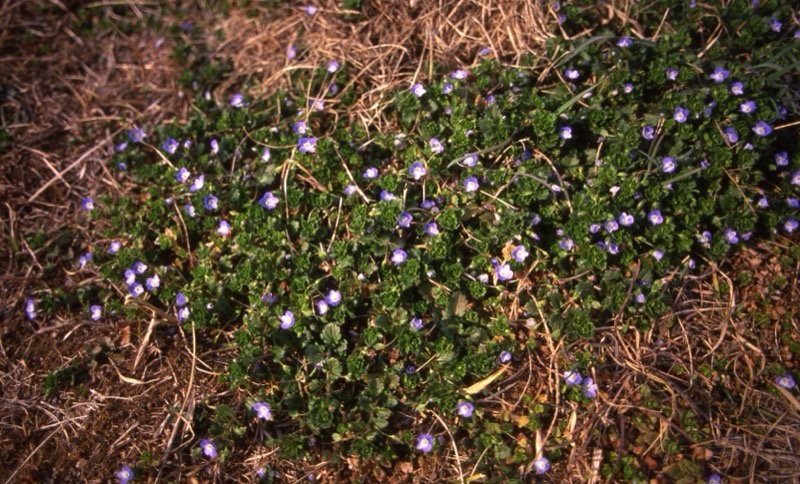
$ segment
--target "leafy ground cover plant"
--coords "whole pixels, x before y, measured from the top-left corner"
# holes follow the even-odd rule
[[[551,40],[547,59],[532,58],[516,68],[503,68],[488,58],[469,71],[436,66],[435,74],[397,93],[390,108],[397,130],[383,133],[338,116],[356,97],[347,64],[334,60],[294,79],[299,88],[264,99],[247,95],[246,86],[218,104],[197,81],[195,110],[187,123],[131,126],[109,166],[128,190],[122,198],[100,194],[80,204],[97,236],[93,251],[78,264],[96,267],[105,281],[85,297],[89,317],[149,315],[161,323],[208,346],[236,349],[222,381],[241,396],[234,407],[205,402],[194,412],[195,459],[221,462],[256,433],[289,458],[301,458],[319,446],[334,460],[354,456],[388,462],[454,449],[456,477],[475,476],[475,470],[498,479],[526,479],[564,460],[571,430],[558,415],[561,402],[522,394],[506,413],[486,390],[539,352],[585,340],[611,324],[619,332],[651,329],[652,322],[668,312],[684,277],[756,237],[796,231],[800,167],[793,127],[798,105],[790,76],[796,73],[797,39],[774,19],[788,18],[788,9],[776,5],[733,5],[713,11],[689,5],[671,9],[667,30],[658,22],[668,7],[658,4],[628,15],[641,20],[641,30],[623,26],[573,41]],[[613,383],[597,374],[602,363],[588,350],[571,358],[555,357],[549,375],[528,375],[529,380],[554,381],[557,397],[576,407],[591,405]],[[551,6],[562,28],[580,30],[593,18],[593,7]],[[606,477],[629,480],[645,477],[627,456],[618,456],[602,469]],[[739,35],[720,34],[713,42],[681,26],[720,23]],[[644,417],[637,423],[645,435],[655,423]],[[696,478],[704,469],[689,467],[677,471]],[[35,300],[25,308],[30,319],[37,317]],[[776,369],[782,388],[794,381]]]

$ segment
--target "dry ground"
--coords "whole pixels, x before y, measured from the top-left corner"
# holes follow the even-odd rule
[[[172,37],[158,47],[166,28],[190,20],[204,33],[213,57],[231,61],[235,71],[214,94],[221,98],[232,88],[247,82],[266,93],[288,81],[288,69],[317,67],[332,59],[345,60],[367,92],[349,115],[357,122],[390,128],[380,111],[390,93],[429,71],[434,61],[454,68],[472,64],[481,46],[513,65],[526,52],[536,52],[547,37],[551,13],[538,2],[471,0],[365,1],[361,14],[342,12],[334,1],[321,2],[319,14],[311,18],[298,8],[252,16],[235,8],[223,16],[185,1],[179,17],[164,17],[160,29],[128,27],[155,11],[155,2],[95,2],[91,17],[77,18],[78,2],[12,0],[0,6],[0,122],[14,140],[9,146],[0,143],[0,392],[0,478],[9,482],[68,482],[108,480],[120,466],[151,455],[148,478],[247,481],[258,464],[271,463],[288,482],[314,472],[322,481],[378,480],[431,482],[458,478],[458,465],[449,447],[437,458],[383,467],[351,459],[339,465],[326,462],[325,449],[309,462],[282,462],[272,448],[237,449],[224,468],[192,459],[189,448],[195,441],[189,417],[218,402],[240,407],[244,396],[216,384],[228,355],[196,334],[197,362],[192,358],[193,335],[157,330],[143,346],[148,321],[105,318],[97,324],[82,314],[79,303],[58,309],[53,317],[31,321],[24,319],[24,298],[81,288],[99,281],[75,270],[75,259],[88,247],[77,247],[71,238],[82,239],[78,205],[82,196],[124,191],[107,167],[114,135],[132,123],[181,122],[188,108],[177,81],[181,68],[170,56]],[[666,482],[688,460],[707,464],[704,469],[759,482],[799,480],[800,403],[771,384],[770,366],[777,363],[791,369],[796,363],[787,343],[798,338],[798,266],[777,256],[795,242],[780,240],[747,251],[690,279],[675,299],[675,311],[647,331],[621,330],[623,320],[599,328],[594,339],[566,348],[537,333],[541,348],[482,401],[500,420],[514,418],[522,395],[561,402],[555,375],[574,353],[589,346],[599,358],[596,380],[609,383],[589,411],[562,402],[543,438],[565,421],[570,443],[561,448],[566,458],[547,477],[554,482],[594,480],[601,463],[612,462],[614,453],[635,455],[635,462],[658,482]],[[45,377],[59,369],[74,384],[48,398],[45,394]],[[297,65],[288,66],[284,52],[291,41],[301,50]],[[516,439],[536,453],[536,436],[521,429]],[[736,274],[750,270],[754,282],[741,285]],[[91,37],[75,27],[94,23]],[[122,14],[111,3],[124,3]]]

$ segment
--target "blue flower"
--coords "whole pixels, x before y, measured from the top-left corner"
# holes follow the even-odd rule
[[[90,308],[90,315],[92,320],[97,321],[101,318],[102,314],[102,306],[98,305],[92,305]]]
[[[465,79],[468,77],[468,73],[466,70],[462,69],[458,69],[451,73],[450,77],[454,79],[461,80]]]
[[[672,81],[676,81],[679,74],[678,70],[674,68],[668,68],[665,74],[667,79]]]
[[[369,167],[364,171],[362,176],[366,179],[373,179],[377,178],[378,174],[378,169],[374,167]]]
[[[659,250],[654,250],[653,253],[653,257],[658,261],[660,261],[663,257],[664,254],[663,251]]]
[[[136,281],[136,273],[134,270],[130,269],[126,269],[124,272],[124,276],[126,284],[129,285]]]
[[[190,192],[195,192],[201,190],[204,185],[204,175],[198,175],[192,182],[189,189]]]
[[[221,236],[225,236],[229,235],[232,229],[231,225],[225,220],[221,220],[218,226],[217,231]]]
[[[203,200],[204,207],[209,211],[217,210],[218,208],[218,198],[215,196],[210,194],[210,195],[205,196]]]
[[[630,93],[634,90],[634,87],[632,83],[626,83],[622,85],[623,91],[625,94]]]
[[[714,80],[715,82],[720,83],[724,81],[729,75],[729,71],[728,71],[723,68],[718,66],[714,70],[710,76],[710,79]]]
[[[576,80],[580,77],[580,73],[575,69],[566,69],[565,71],[565,75],[568,79],[572,80]]]
[[[652,126],[648,125],[647,125],[643,127],[642,132],[642,136],[647,140],[652,140],[654,136],[655,130]]]
[[[194,207],[191,203],[187,203],[184,207],[184,211],[186,212],[188,216],[193,218],[195,216],[196,212]]]
[[[635,296],[635,298],[636,302],[640,304],[644,304],[646,299],[644,294],[640,293]]]
[[[780,32],[782,27],[782,23],[776,18],[771,18],[770,21],[770,27],[774,32],[778,33]]]
[[[567,140],[572,138],[572,128],[568,126],[565,126],[560,128],[559,133],[559,137],[564,140]]]
[[[767,198],[763,197],[761,197],[757,202],[757,206],[760,208],[767,208],[769,207],[769,203]]]
[[[317,139],[313,137],[301,137],[298,142],[298,148],[301,153],[315,153],[315,147]]]
[[[91,253],[86,253],[79,258],[79,267],[82,269],[91,261],[93,257]]]
[[[128,142],[126,141],[122,141],[122,142],[116,145],[115,147],[115,151],[117,152],[121,152],[125,150],[127,146]]]
[[[786,389],[790,389],[794,388],[796,384],[791,374],[788,373],[783,375],[776,378],[775,383],[781,387]]]
[[[139,275],[143,274],[147,270],[148,266],[144,263],[140,261],[138,261],[133,264],[132,268],[135,273]]]
[[[800,186],[800,170],[793,172],[791,180],[791,184],[796,186]]]
[[[311,98],[308,100],[309,106],[310,108],[316,111],[323,111],[325,108],[325,100],[321,98]]]
[[[176,175],[176,180],[180,183],[184,183],[189,179],[191,175],[189,171],[189,170],[184,167],[181,167],[178,171]]]
[[[424,229],[425,233],[430,236],[435,236],[439,234],[438,224],[434,221],[432,221],[425,224]]]
[[[261,154],[260,159],[265,163],[269,161],[271,156],[271,153],[269,148],[265,147]]]
[[[449,83],[445,83],[442,87],[442,93],[445,94],[449,94],[453,91],[454,87],[453,84]]]
[[[710,232],[710,231],[705,230],[707,231],[703,231],[699,236],[698,234],[697,241],[701,244],[708,244],[712,241],[712,236]]]
[[[788,217],[784,222],[784,227],[783,225],[784,230],[788,233],[793,233],[798,227],[798,221],[792,217]]]
[[[499,358],[500,363],[505,364],[511,361],[512,357],[511,353],[508,351],[506,351],[505,350],[500,353]]]
[[[426,453],[431,451],[433,446],[433,437],[429,434],[424,433],[417,436],[416,443],[416,449],[422,452]]]
[[[272,191],[267,191],[262,197],[259,201],[259,204],[263,207],[269,210],[275,209],[279,201],[279,199],[273,195]]]
[[[674,109],[673,119],[679,123],[683,123],[687,121],[690,111],[687,109],[679,106]]]
[[[571,251],[574,247],[574,240],[569,237],[565,237],[560,240],[559,245],[561,248],[567,251]]]
[[[86,211],[90,211],[94,209],[94,205],[93,200],[91,197],[86,197],[81,200],[81,208]]]
[[[418,180],[422,177],[426,175],[426,169],[424,165],[420,161],[416,161],[410,166],[409,171],[414,180]]]
[[[410,89],[411,93],[418,98],[422,96],[427,92],[421,83],[417,83],[413,85],[412,85]]]
[[[142,295],[144,292],[144,287],[139,283],[134,281],[133,283],[128,286],[129,293],[134,297],[138,297]]]
[[[343,190],[344,195],[349,196],[354,195],[357,191],[357,186],[354,184],[347,184]]]
[[[179,147],[179,143],[175,139],[168,137],[162,145],[162,149],[167,152],[171,155],[175,153]]]
[[[666,173],[671,173],[675,171],[676,165],[675,160],[671,157],[664,157],[662,160],[662,171]]]
[[[592,377],[588,377],[584,379],[582,390],[585,396],[589,398],[595,398],[597,393],[598,388],[594,381]]]
[[[460,401],[457,405],[456,409],[459,416],[463,418],[468,418],[472,416],[474,410],[474,406],[470,402],[464,401]]]
[[[423,327],[423,322],[421,318],[416,317],[411,319],[410,324],[411,328],[414,330],[421,330]]]
[[[742,83],[737,81],[730,84],[730,90],[733,95],[743,95],[743,85]]]
[[[321,299],[316,302],[317,308],[317,314],[321,316],[327,313],[329,309],[329,306],[325,299]]]
[[[632,41],[629,37],[623,36],[618,41],[616,45],[619,47],[624,48],[630,47],[632,45]]]
[[[737,232],[733,229],[731,228],[727,228],[724,232],[724,240],[729,244],[734,244],[738,243],[738,236]]]
[[[139,127],[135,127],[129,131],[128,134],[129,139],[133,142],[140,142],[146,137],[146,133]]]
[[[183,323],[184,322],[189,318],[190,313],[190,309],[187,307],[183,307],[178,310],[177,314],[179,322]]]
[[[430,199],[425,199],[427,200],[422,200],[424,201],[420,203],[420,207],[427,210],[431,210],[436,208],[436,203],[434,200]]]
[[[338,306],[341,302],[342,298],[341,293],[337,290],[330,290],[325,298],[326,303],[332,307]]]
[[[749,100],[744,103],[740,104],[739,110],[743,113],[748,114],[754,112],[756,109],[756,105],[754,101],[750,100]]]
[[[413,220],[413,216],[409,213],[405,212],[401,212],[400,216],[398,218],[397,225],[403,228],[409,228],[410,226],[411,221]]]
[[[434,137],[429,140],[429,144],[431,152],[435,154],[439,154],[443,152],[444,151],[444,147],[443,146],[438,139]]]
[[[473,177],[468,177],[468,178],[464,180],[464,187],[466,192],[473,192],[478,190],[479,186],[477,178]]]
[[[800,208],[800,201],[796,198],[792,197],[788,197],[786,200],[786,204],[791,208]],[[86,254],[90,258],[91,260],[91,254]]]
[[[509,264],[498,264],[495,268],[495,274],[496,278],[500,281],[506,281],[510,279],[514,276],[514,272],[511,269]]]
[[[230,105],[232,107],[236,108],[240,108],[245,106],[249,103],[244,103],[244,98],[242,94],[236,93],[231,96]]]
[[[578,371],[565,371],[564,374],[565,383],[568,385],[580,385],[583,380],[583,378]]]
[[[407,258],[407,254],[404,250],[400,249],[395,249],[392,254],[391,261],[396,265],[398,265],[404,262]]]
[[[294,124],[292,128],[295,133],[300,134],[306,134],[307,130],[307,124],[303,121],[299,121],[295,123]]]
[[[159,287],[160,285],[160,280],[159,276],[156,274],[151,277],[146,279],[145,283],[145,287],[146,287],[148,291],[152,291]]]
[[[785,151],[781,152],[779,152],[774,154],[774,160],[776,164],[776,166],[787,166],[788,164],[788,153]]]
[[[216,155],[219,151],[219,144],[217,140],[213,138],[210,142],[211,152],[212,155]]]
[[[36,318],[37,314],[34,300],[27,297],[26,302],[26,314],[29,320],[33,320]]]
[[[335,60],[330,60],[328,63],[326,68],[327,72],[331,73],[331,74],[336,72],[339,68],[340,67],[339,63]]]
[[[615,219],[610,219],[603,223],[604,228],[607,232],[612,233],[619,229],[619,225]]]
[[[537,474],[544,474],[549,470],[551,466],[549,461],[546,457],[542,456],[535,460],[533,464]]]
[[[516,261],[521,263],[525,261],[529,254],[524,245],[518,245],[512,250],[511,255]]]
[[[257,402],[253,404],[253,409],[257,417],[266,421],[272,420],[271,408],[269,404],[265,402]]]
[[[654,209],[649,212],[647,217],[649,221],[650,221],[652,225],[659,225],[664,222],[663,221],[663,217],[659,209]]]
[[[718,474],[714,473],[707,478],[706,483],[707,484],[720,484],[722,483],[722,479]]]
[[[295,323],[295,319],[293,313],[287,309],[279,318],[281,323],[280,324],[281,329],[288,329],[292,327]]]
[[[207,458],[212,459],[216,458],[217,454],[217,450],[215,444],[211,440],[205,439],[199,443],[199,447],[201,448],[202,452]]]
[[[118,477],[119,484],[126,484],[132,479],[134,475],[132,470],[125,464],[116,474],[117,479]]]
[[[622,212],[619,216],[618,218],[620,225],[625,226],[631,226],[635,221],[634,216],[632,215],[627,214],[626,212]]]
[[[762,120],[757,122],[755,126],[752,129],[755,134],[761,137],[764,137],[768,135],[772,132],[773,128],[768,124]]]
[[[409,376],[412,375],[416,372],[416,368],[414,365],[410,364],[409,364],[404,367],[404,373]]]
[[[483,47],[478,51],[477,55],[480,56],[484,56],[488,55],[492,53],[491,49],[487,47]]]
[[[733,127],[728,127],[723,130],[723,136],[726,141],[727,142],[731,144],[738,142],[738,135]]]
[[[469,154],[464,156],[464,158],[462,162],[465,166],[469,167],[473,167],[477,164],[478,159],[477,155],[473,154]]]
[[[277,300],[276,296],[272,293],[268,292],[264,294],[263,293],[262,298],[261,298],[263,302],[269,305],[270,305],[274,304]]]
[[[380,194],[380,199],[385,202],[388,202],[396,200],[397,198],[394,194],[386,190],[382,190]]]

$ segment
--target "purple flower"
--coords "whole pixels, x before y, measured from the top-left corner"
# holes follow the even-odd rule
[[[416,372],[416,368],[414,365],[410,364],[404,367],[404,373],[409,376],[414,374]]]
[[[33,320],[35,319],[37,314],[36,311],[35,303],[33,299],[27,298],[26,301],[26,314],[29,320]]]
[[[218,199],[216,196],[212,195],[208,195],[204,197],[203,202],[205,208],[209,211],[217,210],[218,208]]]
[[[373,179],[377,178],[378,174],[378,169],[374,167],[368,167],[364,172],[362,176],[366,179]]]
[[[439,234],[438,224],[434,221],[432,221],[425,224],[424,229],[427,235],[431,236],[435,236]]]
[[[784,222],[784,230],[789,233],[791,233],[795,231],[798,227],[798,221],[792,217],[788,217]]]
[[[566,15],[562,15],[564,14],[557,16],[557,22],[560,26],[562,24],[566,21]]]
[[[391,258],[391,262],[395,264],[396,265],[398,265],[404,262],[407,258],[407,253],[403,250],[398,248],[394,250],[392,255]]]
[[[612,242],[608,242],[610,243],[606,244],[606,248],[607,252],[613,255],[615,255],[619,253],[619,249],[618,245]]]
[[[196,213],[194,208],[192,204],[191,203],[187,203],[184,207],[184,211],[186,212],[188,216],[193,218],[194,217]]]
[[[126,149],[128,142],[126,141],[122,141],[122,142],[116,145],[115,147],[115,151],[118,152],[124,151]]]
[[[589,228],[590,233],[594,234],[598,233],[601,229],[603,227],[599,224],[595,223],[593,224],[591,224]]]
[[[443,146],[437,138],[432,138],[429,140],[429,144],[431,152],[435,154],[439,154],[443,152],[444,151],[444,147]]]
[[[135,127],[129,131],[128,134],[129,139],[133,142],[140,142],[146,137],[146,133],[139,127]]]
[[[738,236],[737,232],[733,229],[729,228],[727,228],[724,233],[724,240],[729,244],[734,244],[738,243]]]
[[[144,287],[139,283],[134,281],[133,283],[128,286],[129,293],[134,297],[138,297],[142,295],[144,292]]]
[[[796,186],[800,186],[800,170],[793,172],[791,180],[791,184]]]
[[[774,160],[776,164],[776,166],[788,166],[788,153],[785,151],[781,152],[779,152],[774,154]]]
[[[420,161],[416,161],[410,166],[409,171],[414,180],[418,180],[422,177],[426,175],[426,169],[424,165]]]
[[[776,378],[775,383],[781,387],[787,389],[791,389],[795,387],[795,382],[791,374],[788,373],[783,375]]]
[[[325,100],[321,98],[310,98],[308,101],[310,108],[316,111],[323,111],[325,108]]]
[[[119,484],[127,484],[133,477],[133,471],[126,464],[115,474],[118,479]]]
[[[622,212],[619,216],[618,218],[620,225],[625,226],[631,226],[635,221],[634,216],[632,215],[627,214],[626,212]]]
[[[491,54],[491,49],[487,47],[483,47],[478,51],[477,55],[480,56],[485,56]]]
[[[659,261],[663,258],[664,254],[663,251],[659,250],[655,250],[654,252],[653,250],[653,257],[658,261]]]
[[[329,305],[327,303],[324,299],[317,301],[317,314],[321,316],[327,313],[329,309]]]
[[[572,138],[572,128],[568,126],[565,126],[560,128],[559,133],[559,137],[564,140],[567,140]]]
[[[535,460],[533,464],[537,474],[544,474],[549,470],[551,466],[549,461],[546,457],[542,456]]]
[[[572,80],[576,80],[580,77],[580,73],[575,69],[566,69],[565,71],[565,75],[568,79]]]
[[[236,108],[240,108],[245,106],[249,103],[245,103],[243,95],[236,93],[231,96],[230,105],[232,107]]]
[[[184,167],[181,167],[177,173],[176,176],[176,180],[180,183],[184,183],[189,179],[191,175],[189,171]]]
[[[770,27],[774,32],[778,33],[780,32],[782,27],[782,23],[776,18],[771,18],[770,21]]]
[[[188,302],[188,299],[184,293],[180,292],[178,292],[175,299],[176,306],[181,307],[185,306]]]
[[[195,192],[201,190],[204,185],[204,175],[198,175],[192,182],[189,188],[190,192]]]
[[[710,76],[710,79],[714,80],[715,82],[720,83],[724,81],[729,75],[729,71],[728,71],[723,68],[718,66],[714,70]]]
[[[82,270],[92,259],[92,254],[90,253],[86,253],[79,258],[79,266]]]
[[[789,207],[794,208],[800,208],[800,202],[797,198],[791,197],[786,198],[786,203]],[[91,259],[91,254],[85,254],[90,257],[88,258]]]
[[[90,308],[90,315],[92,320],[97,321],[101,318],[102,314],[102,306],[98,305],[92,305]]]
[[[327,65],[326,69],[330,74],[334,73],[338,70],[340,66],[338,62],[335,60],[331,60]]]
[[[217,140],[213,138],[210,142],[211,152],[212,155],[216,155],[219,151],[219,144]]]
[[[126,284],[129,285],[136,281],[136,273],[134,270],[130,269],[126,269],[124,272],[124,276]]]
[[[86,197],[81,200],[81,208],[86,211],[90,211],[94,209],[94,205],[93,200],[91,197]]]
[[[721,484],[722,482],[722,478],[718,474],[714,473],[707,478],[706,483],[707,484]],[[755,0],[756,2],[759,0]]]
[[[431,199],[427,199],[420,203],[420,207],[424,209],[429,210],[434,209],[436,206],[436,202]]]
[[[760,208],[767,208],[769,207],[769,203],[767,198],[763,197],[761,197],[757,202],[757,206]]]
[[[263,207],[269,210],[275,209],[279,201],[279,200],[271,191],[267,191],[262,197],[259,201],[259,204]]]
[[[458,69],[451,73],[450,77],[454,79],[461,80],[466,79],[468,75],[467,71],[463,69]]]
[[[272,293],[268,292],[264,294],[263,293],[262,298],[261,298],[263,302],[269,305],[270,305],[274,304],[277,300],[276,296]]]
[[[298,148],[301,153],[315,153],[315,147],[317,139],[313,137],[301,137],[298,142]]]
[[[473,177],[468,177],[468,178],[464,180],[464,187],[466,192],[473,192],[478,190],[479,186],[477,178]]]
[[[265,147],[261,155],[260,159],[265,163],[269,161],[271,156],[271,154],[269,148]]]
[[[382,201],[387,202],[393,201],[397,199],[397,197],[392,193],[386,190],[382,190],[380,194],[380,197]]]
[[[512,358],[512,356],[510,352],[505,350],[500,353],[499,358],[500,363],[504,364],[510,362]]]
[[[498,264],[495,268],[495,274],[496,278],[500,281],[506,281],[510,279],[514,276],[514,272],[511,269],[509,264]]]
[[[768,135],[772,132],[773,128],[768,124],[762,120],[757,122],[756,124],[752,129],[755,134],[761,137],[764,137]]]
[[[460,401],[457,405],[456,409],[459,416],[463,418],[468,418],[472,416],[474,410],[474,406],[470,402],[464,401]]]
[[[257,402],[253,405],[253,409],[257,417],[266,421],[272,420],[271,408],[269,404],[265,402]]]
[[[411,328],[414,330],[421,330],[423,327],[423,322],[421,318],[416,317],[411,319],[410,324]]]
[[[730,90],[733,95],[743,95],[743,84],[740,82],[734,82],[730,84]]]
[[[424,434],[424,433],[417,436],[416,443],[416,449],[422,452],[426,453],[431,451],[433,446],[433,437],[429,434]]]
[[[199,443],[199,447],[201,448],[202,452],[207,458],[212,459],[216,458],[217,454],[217,449],[214,443],[211,440],[205,439]]]
[[[710,232],[706,230],[707,231],[703,231],[699,236],[698,234],[697,241],[701,244],[708,244],[712,241],[712,236]]]
[[[445,83],[442,87],[442,93],[445,94],[449,94],[453,91],[454,87],[453,84],[449,83]]]
[[[573,249],[574,247],[574,240],[569,237],[565,237],[560,240],[559,245],[563,250],[569,251]]]
[[[417,97],[421,97],[427,92],[421,83],[416,83],[411,86],[410,90],[413,95]]]
[[[298,134],[306,134],[307,130],[307,124],[303,121],[299,121],[295,123],[294,123],[292,128],[295,133]]]
[[[632,40],[628,37],[626,36],[622,36],[618,41],[616,45],[619,47],[624,48],[630,47],[632,44]]]
[[[152,291],[159,287],[160,285],[160,280],[159,276],[156,274],[151,277],[146,279],[145,283],[145,287],[146,287],[148,291]]]
[[[671,81],[676,81],[679,74],[678,70],[674,68],[668,68],[665,74],[667,79]]]
[[[308,4],[304,9],[305,13],[306,13],[311,16],[315,15],[317,12],[317,7],[313,6],[315,5]]]
[[[687,121],[690,111],[687,109],[679,106],[674,109],[673,119],[679,123],[683,123]]]
[[[222,219],[219,223],[217,231],[221,236],[225,236],[229,235],[232,229],[231,225],[226,221]]]
[[[634,87],[632,83],[626,83],[622,85],[623,91],[625,94],[630,93],[634,90]]]
[[[586,397],[591,398],[595,398],[598,390],[597,386],[594,381],[591,377],[584,378],[583,387],[583,392]]]
[[[726,142],[733,144],[737,142],[738,142],[738,135],[733,127],[728,127],[723,130],[723,136]]]
[[[512,250],[511,255],[516,261],[521,263],[525,261],[529,254],[524,245],[518,245]]]
[[[661,213],[659,209],[654,209],[649,212],[647,217],[649,221],[650,221],[652,225],[659,225],[663,222],[663,218]]]
[[[347,184],[343,190],[343,192],[346,196],[350,196],[356,193],[358,187],[354,184]]]
[[[643,127],[642,132],[642,136],[647,140],[652,140],[654,136],[655,130],[652,126],[648,125],[647,125]]]
[[[640,293],[635,296],[635,299],[638,304],[644,304],[646,299],[644,294],[642,293]]]
[[[132,268],[135,273],[139,275],[143,274],[147,269],[148,267],[146,264],[140,261],[138,261],[133,264]]]
[[[578,371],[565,371],[563,376],[567,385],[580,385],[583,380],[583,378]]]
[[[612,233],[617,230],[618,230],[619,226],[619,225],[615,219],[610,219],[603,223],[604,228],[607,232]]]
[[[340,291],[336,290],[330,290],[325,298],[326,303],[330,306],[334,307],[338,306],[341,302],[342,298]]]
[[[282,316],[279,317],[280,321],[280,325],[281,329],[288,329],[292,327],[295,323],[295,319],[293,313],[287,309]]]
[[[413,216],[409,213],[405,212],[401,212],[400,216],[398,218],[397,225],[403,228],[409,228],[410,226],[411,221],[413,220]]]
[[[179,143],[175,139],[168,137],[162,145],[162,149],[167,152],[171,155],[175,153],[179,147]]]
[[[739,110],[743,113],[748,114],[754,112],[756,109],[756,105],[754,101],[750,100],[749,100],[744,103],[740,104]]]
[[[469,167],[473,167],[477,164],[478,159],[477,155],[473,154],[469,154],[464,157],[464,158],[462,162],[465,166]]]

